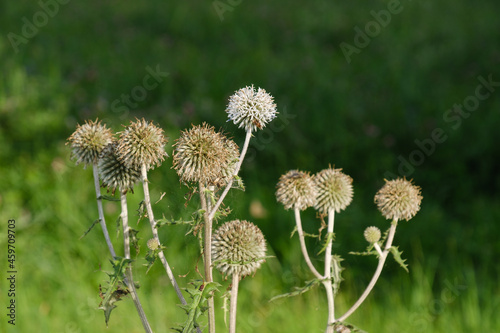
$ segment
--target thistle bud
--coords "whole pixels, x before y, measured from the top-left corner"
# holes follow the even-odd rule
[[[82,163],[86,166],[90,164],[97,163],[100,155],[103,149],[112,142],[113,136],[112,132],[106,126],[101,124],[101,122],[96,119],[96,121],[86,121],[84,125],[78,125],[74,133],[68,138],[68,142],[65,144],[70,144],[72,151],[72,158],[76,158],[76,164]]]
[[[386,219],[394,219],[399,220],[403,219],[408,221],[415,216],[420,209],[421,199],[422,201],[421,191],[420,187],[412,184],[412,182],[405,179],[398,178],[398,179],[390,181],[386,180],[386,184],[379,190],[375,196],[374,200],[379,210]]]
[[[353,195],[352,178],[340,171],[343,169],[337,169],[329,168],[319,172],[313,177],[317,188],[317,201],[314,208],[320,211],[320,213],[327,214],[330,209],[332,209],[338,213],[346,208],[351,203]]]
[[[380,229],[374,226],[369,226],[371,227],[367,227],[364,232],[364,236],[367,242],[368,242],[371,244],[375,243],[379,241],[381,237],[381,233]]]
[[[147,245],[148,248],[153,251],[157,250],[159,248],[159,244],[157,240],[158,239],[153,238],[148,240]]]
[[[302,210],[315,205],[317,194],[317,189],[313,179],[309,173],[297,170],[292,170],[281,176],[277,185],[277,189],[276,193],[277,201],[282,203],[287,210],[292,208]]]
[[[264,90],[260,88],[256,91],[253,86],[248,86],[237,91],[230,97],[226,110],[229,119],[240,128],[243,127],[247,131],[255,132],[258,129],[265,128],[266,124],[276,117],[277,112],[273,97]]]
[[[230,276],[236,273],[243,277],[255,273],[265,260],[266,250],[266,243],[263,235],[260,229],[250,222],[237,220],[233,220],[222,225],[212,236],[212,261],[216,268],[225,276]]]
[[[102,151],[98,166],[103,188],[106,187],[114,193],[117,188],[125,194],[130,189],[133,193],[133,185],[140,180],[140,169],[127,166],[117,155],[117,148],[116,143],[110,144]]]

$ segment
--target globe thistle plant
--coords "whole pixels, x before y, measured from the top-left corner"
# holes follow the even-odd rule
[[[145,165],[147,170],[149,170],[160,165],[167,155],[164,149],[167,141],[163,133],[162,129],[156,126],[151,122],[147,122],[143,119],[139,120],[137,118],[136,122],[132,122],[124,131],[120,133],[120,137],[117,149],[119,157],[127,166],[140,169],[142,165]]]
[[[239,157],[239,153],[238,146],[230,139],[220,132],[216,132],[214,127],[204,123],[202,125],[194,126],[189,130],[183,131],[174,146],[173,167],[177,172],[182,182],[199,182],[208,186],[212,185],[221,186],[227,184],[232,177],[234,169]]]
[[[346,208],[351,203],[353,195],[352,178],[340,171],[343,169],[337,169],[329,168],[321,171],[314,176],[314,180],[317,188],[317,195],[315,207],[320,213],[327,214],[331,209],[338,213]]]
[[[241,277],[253,274],[261,265],[265,261],[266,247],[266,243],[263,235],[259,228],[250,222],[237,220],[233,220],[222,225],[214,234],[212,238],[212,245],[213,263],[222,274],[226,276],[237,274]]]
[[[117,188],[125,194],[129,189],[133,193],[133,187],[140,179],[140,169],[127,166],[124,161],[119,158],[117,154],[117,146],[115,142],[107,146],[102,152],[99,161],[99,171],[103,187],[107,187],[114,194]]]
[[[292,208],[296,209],[303,210],[316,204],[317,188],[313,179],[308,172],[305,172],[297,170],[291,170],[280,177],[277,187],[276,195],[278,202],[281,202],[287,210]]]
[[[67,144],[70,144],[72,151],[72,157],[76,159],[76,164],[83,163],[85,166],[97,163],[100,155],[103,149],[112,142],[113,138],[112,132],[106,126],[101,124],[101,121],[96,120],[94,121],[86,121],[84,125],[78,125],[76,130],[68,139]]]
[[[375,196],[374,200],[379,210],[386,219],[399,220],[403,219],[407,221],[414,217],[419,210],[422,198],[420,187],[412,184],[412,182],[405,179],[398,178],[398,179],[390,181],[386,181],[385,185],[379,190]]]
[[[252,86],[248,86],[237,91],[229,98],[229,102],[226,109],[229,119],[240,128],[244,127],[246,131],[254,132],[258,129],[265,128],[266,124],[276,117],[277,113],[273,97],[261,88],[256,89]]]

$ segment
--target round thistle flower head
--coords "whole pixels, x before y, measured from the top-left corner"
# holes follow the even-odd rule
[[[204,123],[202,125],[194,126],[189,130],[183,131],[174,146],[173,163],[173,167],[177,172],[182,182],[200,182],[206,185],[224,186],[232,176],[234,169],[239,158],[239,151],[238,147],[233,140],[229,139],[223,134],[215,131],[214,127]]]
[[[132,122],[124,131],[120,133],[120,137],[117,150],[119,157],[129,167],[140,169],[143,164],[146,165],[146,169],[149,170],[160,165],[167,155],[164,149],[167,140],[164,135],[162,129],[154,125],[152,122],[148,123],[144,119],[138,120],[137,118],[136,122]]]
[[[229,98],[229,102],[226,109],[229,119],[233,121],[239,128],[244,127],[246,131],[255,132],[257,128],[261,129],[265,127],[266,124],[276,117],[277,113],[273,97],[260,87],[256,92],[253,86],[248,86],[237,91]]]
[[[381,233],[380,229],[374,226],[369,226],[371,227],[367,227],[364,232],[364,236],[367,242],[368,242],[371,244],[375,243],[379,241],[381,237]]]
[[[103,188],[106,187],[114,193],[117,188],[125,194],[129,189],[133,192],[133,185],[140,180],[140,170],[141,169],[127,166],[117,155],[117,147],[116,143],[110,144],[102,151],[98,166]]]
[[[241,277],[255,273],[265,260],[266,250],[266,243],[263,235],[260,229],[252,223],[246,221],[234,220],[222,225],[212,236],[212,262],[221,273],[226,276],[230,276],[236,273]]]
[[[317,189],[313,179],[308,172],[305,172],[297,170],[292,170],[281,176],[277,185],[277,191],[276,193],[277,201],[282,203],[287,210],[292,208],[302,210],[315,205],[317,194]]]
[[[412,182],[405,179],[398,178],[398,179],[390,181],[386,180],[386,184],[379,190],[375,196],[374,200],[379,210],[386,219],[394,219],[399,220],[403,219],[408,221],[415,216],[420,209],[420,204],[422,199],[420,187],[412,184]]]
[[[351,203],[353,195],[352,178],[349,176],[341,172],[342,169],[334,169],[330,167],[321,171],[314,176],[314,180],[317,188],[317,201],[315,205],[315,209],[326,215],[331,208],[338,213],[346,208]]]
[[[65,144],[70,144],[72,151],[72,158],[76,158],[76,164],[83,163],[85,165],[97,163],[100,155],[103,149],[112,142],[113,138],[112,132],[106,126],[101,124],[101,122],[96,119],[96,121],[86,121],[83,126],[78,125],[74,133],[68,138],[68,142]]]
[[[153,251],[158,249],[159,248],[159,244],[157,240],[154,238],[150,239],[149,239],[147,243],[147,247],[151,250]]]

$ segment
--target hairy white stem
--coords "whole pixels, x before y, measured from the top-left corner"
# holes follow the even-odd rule
[[[103,234],[107,244],[109,251],[114,260],[116,256],[107,228],[103,211],[103,208],[100,188],[98,168],[97,163],[93,163],[93,171],[95,190],[97,199],[97,203],[99,219]]]
[[[325,267],[324,276],[325,280],[323,284],[326,290],[328,305],[328,319],[327,324],[326,333],[333,333],[333,324],[335,320],[334,309],[334,297],[332,285],[331,267],[332,261],[332,245],[333,241],[334,221],[334,215],[335,213],[333,209],[329,209],[328,215],[327,238],[328,242],[326,246],[325,257]]]
[[[339,321],[343,321],[349,317],[365,300],[375,285],[382,271],[385,262],[393,242],[394,237],[397,225],[397,219],[394,219],[391,224],[388,237],[386,241],[386,246],[385,244],[384,250],[380,256],[378,264],[373,276],[370,282],[363,293],[353,306],[343,315],[336,320]]]
[[[216,203],[212,208],[208,217],[212,221],[218,209],[222,203],[225,197],[229,191],[231,187],[235,177],[237,176],[242,164],[244,158],[246,154],[251,136],[251,132],[249,129],[246,133],[245,141],[238,161],[233,172],[233,176],[232,176],[223,192]]]
[[[237,301],[239,282],[240,278],[238,273],[234,272],[232,276],[232,283],[230,301],[230,307],[229,314],[230,318],[229,325],[229,333],[235,333],[236,331],[236,321],[237,305]]]
[[[300,215],[300,212],[298,208],[294,208],[295,217],[297,228],[300,243],[303,256],[309,268],[312,272],[318,279],[323,280],[324,278],[316,269],[312,263],[308,254],[307,248],[305,243],[304,234],[302,227]]]
[[[132,269],[131,263],[128,263],[126,269],[125,274],[128,281],[127,285],[129,290],[135,306],[140,318],[144,328],[145,332],[152,333],[152,330],[148,321],[145,314],[136,291],[133,278]],[[128,214],[126,194],[123,193],[120,188],[121,210],[121,217],[123,230],[124,244],[124,255],[125,259],[131,259],[130,250],[130,242],[129,233],[130,229],[128,223]]]

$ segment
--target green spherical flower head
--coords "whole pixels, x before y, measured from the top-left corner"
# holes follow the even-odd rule
[[[174,146],[173,167],[177,172],[182,182],[200,182],[206,185],[224,186],[232,176],[234,169],[239,158],[239,152],[238,147],[233,140],[229,139],[223,134],[215,131],[214,127],[204,123],[202,125],[194,126],[189,130],[183,131]]]
[[[256,91],[253,86],[248,86],[237,91],[229,98],[229,102],[226,111],[228,114],[229,120],[232,120],[239,128],[243,127],[247,131],[253,132],[266,126],[266,124],[276,117],[277,113],[273,97],[264,90],[260,88]]]
[[[302,210],[315,205],[316,204],[317,188],[313,179],[309,173],[297,170],[292,170],[281,176],[277,185],[277,191],[276,193],[277,201],[282,203],[287,210],[292,208]]]
[[[140,169],[143,164],[146,165],[146,169],[148,170],[160,165],[167,155],[164,149],[167,141],[163,133],[162,129],[156,126],[152,122],[148,123],[143,119],[131,123],[124,131],[120,133],[120,138],[118,144],[118,154],[120,158],[127,166]]]
[[[374,226],[369,226],[371,227],[367,227],[364,232],[364,236],[367,242],[368,242],[371,244],[378,242],[381,238],[381,233],[380,229]]]
[[[68,142],[65,144],[70,144],[72,151],[72,158],[76,158],[76,164],[82,163],[86,166],[90,164],[97,163],[100,155],[103,149],[113,141],[113,134],[106,126],[101,124],[101,122],[96,119],[96,121],[86,121],[83,126],[78,125],[76,131],[68,138]]]
[[[386,219],[394,219],[399,220],[403,219],[408,221],[415,216],[420,209],[421,199],[422,201],[421,191],[420,187],[414,185],[409,181],[400,178],[395,180],[389,181],[386,180],[386,184],[379,190],[375,196],[374,200],[379,210]]]
[[[140,180],[140,170],[141,169],[127,166],[117,155],[117,148],[116,143],[112,143],[105,148],[101,154],[98,165],[100,177],[101,177],[103,187],[107,187],[114,194],[117,188],[124,193],[131,189],[132,193],[134,184]]]
[[[154,238],[150,239],[149,239],[147,243],[147,247],[151,250],[153,251],[158,249],[159,248],[159,244],[157,240]]]
[[[263,235],[260,229],[250,222],[237,220],[233,220],[224,224],[213,234],[212,241],[212,262],[221,273],[226,276],[230,276],[236,273],[243,277],[255,273],[265,260],[266,250],[266,243]]]
[[[343,169],[338,169],[328,168],[317,173],[314,177],[318,193],[315,207],[320,213],[327,214],[330,209],[332,209],[338,213],[346,208],[351,203],[353,195],[352,178],[340,171]]]

